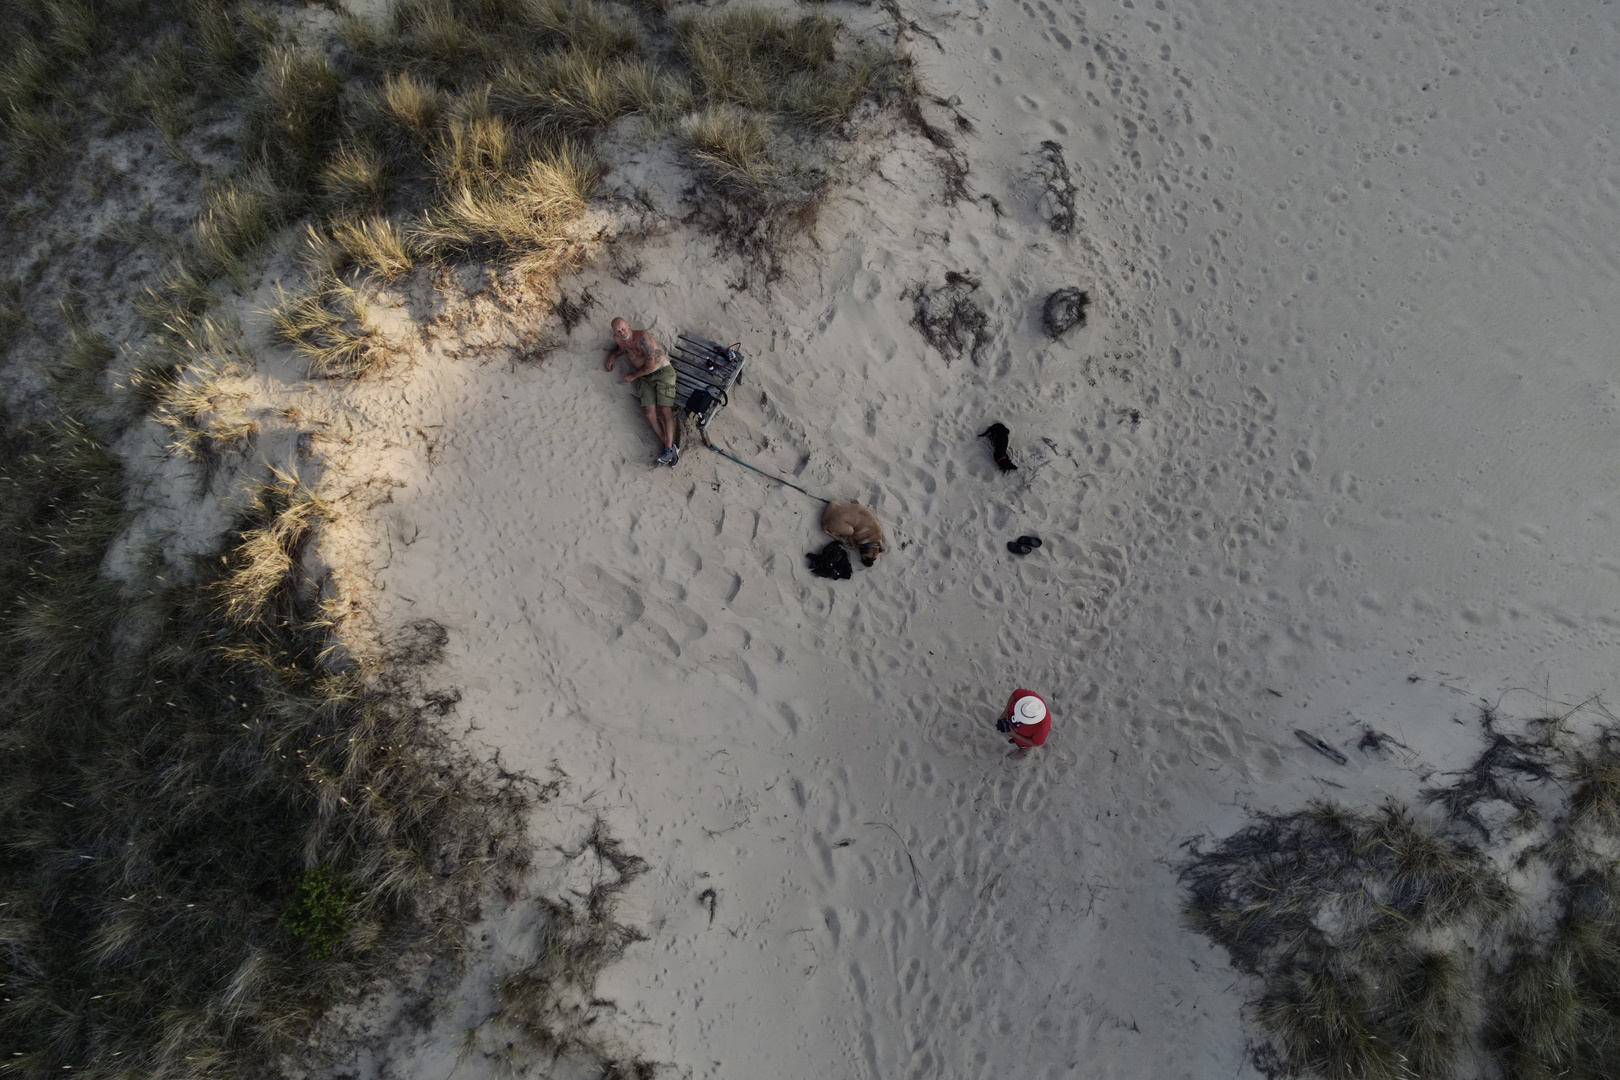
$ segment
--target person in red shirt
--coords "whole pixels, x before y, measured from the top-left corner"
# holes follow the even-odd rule
[[[1034,747],[1044,745],[1051,729],[1051,717],[1046,703],[1040,696],[1028,690],[1020,688],[1014,690],[1003,713],[996,723],[997,729],[1009,735],[1009,741],[1019,748],[1008,756],[1021,759]]]

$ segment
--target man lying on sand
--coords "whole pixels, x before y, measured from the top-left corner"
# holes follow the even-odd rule
[[[633,367],[622,377],[624,382],[636,382],[646,420],[664,447],[656,463],[673,467],[678,459],[678,450],[675,445],[676,423],[674,410],[677,390],[676,372],[666,352],[646,330],[633,330],[622,317],[615,317],[610,324],[615,345],[605,361],[605,370],[612,371],[618,358],[622,354],[630,358]]]

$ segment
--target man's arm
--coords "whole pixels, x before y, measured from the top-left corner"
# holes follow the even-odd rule
[[[631,359],[630,369],[622,376],[622,381],[631,382],[647,373],[645,358],[631,349],[624,349],[625,354]]]

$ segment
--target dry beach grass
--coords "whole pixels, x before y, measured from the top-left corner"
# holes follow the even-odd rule
[[[1486,710],[1481,717],[1488,747],[1455,783],[1427,791],[1428,814],[1393,801],[1370,813],[1323,801],[1293,814],[1270,816],[1196,854],[1183,868],[1189,924],[1225,949],[1235,967],[1261,982],[1250,1015],[1262,1036],[1252,1055],[1267,1074],[1365,1080],[1466,1076],[1483,1062],[1510,1080],[1606,1076],[1620,1033],[1613,963],[1620,954],[1620,887],[1612,863],[1620,838],[1614,824],[1616,733],[1610,716],[1574,727],[1566,715],[1513,724]]]

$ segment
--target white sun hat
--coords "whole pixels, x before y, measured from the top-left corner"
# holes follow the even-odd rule
[[[1037,725],[1047,717],[1047,708],[1041,700],[1032,696],[1026,696],[1019,700],[1014,708],[1013,722],[1022,725]]]

